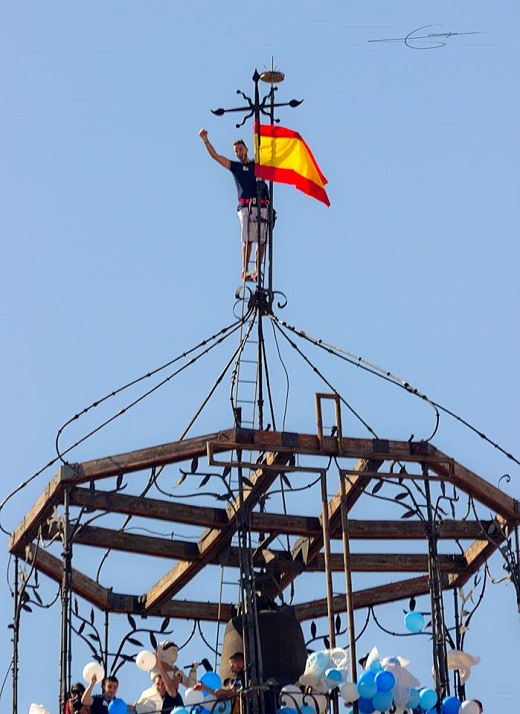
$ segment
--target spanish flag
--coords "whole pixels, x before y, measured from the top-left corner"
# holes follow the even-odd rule
[[[260,146],[258,146],[258,134],[255,127],[255,171],[256,175],[266,180],[293,185],[306,194],[330,206],[330,202],[324,187],[327,181],[316,162],[311,151],[302,137],[296,132],[287,128],[271,125],[260,125]]]

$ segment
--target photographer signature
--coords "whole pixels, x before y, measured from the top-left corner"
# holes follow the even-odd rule
[[[370,42],[403,42],[408,47],[412,49],[433,49],[442,47],[446,45],[449,38],[456,36],[475,34],[483,34],[479,31],[471,32],[434,32],[426,34],[417,34],[431,27],[438,27],[438,25],[427,25],[416,29],[411,32],[405,37],[400,38],[378,39],[367,40]]]

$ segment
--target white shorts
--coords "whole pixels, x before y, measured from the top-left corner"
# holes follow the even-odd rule
[[[258,242],[258,227],[260,224],[260,241],[263,245],[266,242],[267,234],[268,207],[261,207],[260,212],[261,222],[258,221],[258,208],[252,205],[251,209],[245,207],[238,209],[238,215],[241,227],[241,238],[242,242]]]

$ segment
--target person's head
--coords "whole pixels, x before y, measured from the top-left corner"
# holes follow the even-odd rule
[[[102,681],[102,691],[105,698],[110,701],[116,697],[119,683],[117,678],[114,676],[106,676]]]
[[[244,670],[244,658],[242,652],[236,652],[229,658],[228,663],[232,673],[234,674],[238,674]]]
[[[160,674],[157,674],[154,678],[154,683],[157,691],[160,696],[163,697],[166,692],[166,687],[163,678]]]
[[[234,152],[236,157],[243,163],[248,160],[248,151],[247,147],[242,139],[236,139],[233,143]]]
[[[72,710],[74,712],[80,710],[82,706],[81,702],[81,698],[85,690],[85,686],[79,682],[71,685],[70,695],[70,699],[73,699]]]

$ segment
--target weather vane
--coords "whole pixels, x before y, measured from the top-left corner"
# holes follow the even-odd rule
[[[245,116],[241,122],[236,124],[236,128],[241,128],[250,117],[254,116],[257,124],[259,124],[260,114],[269,115],[271,122],[280,122],[274,118],[274,109],[278,107],[287,106],[294,108],[299,106],[303,100],[292,99],[291,101],[283,103],[274,103],[274,94],[278,88],[274,85],[282,82],[285,78],[284,74],[272,65],[271,69],[260,73],[255,69],[252,79],[254,83],[254,101],[241,90],[237,90],[237,94],[241,95],[247,102],[246,106],[237,107],[228,109],[220,108],[215,110],[211,110],[214,115],[221,116],[227,113],[236,112],[244,112]],[[259,82],[262,81],[271,84],[269,92],[260,100]]]

